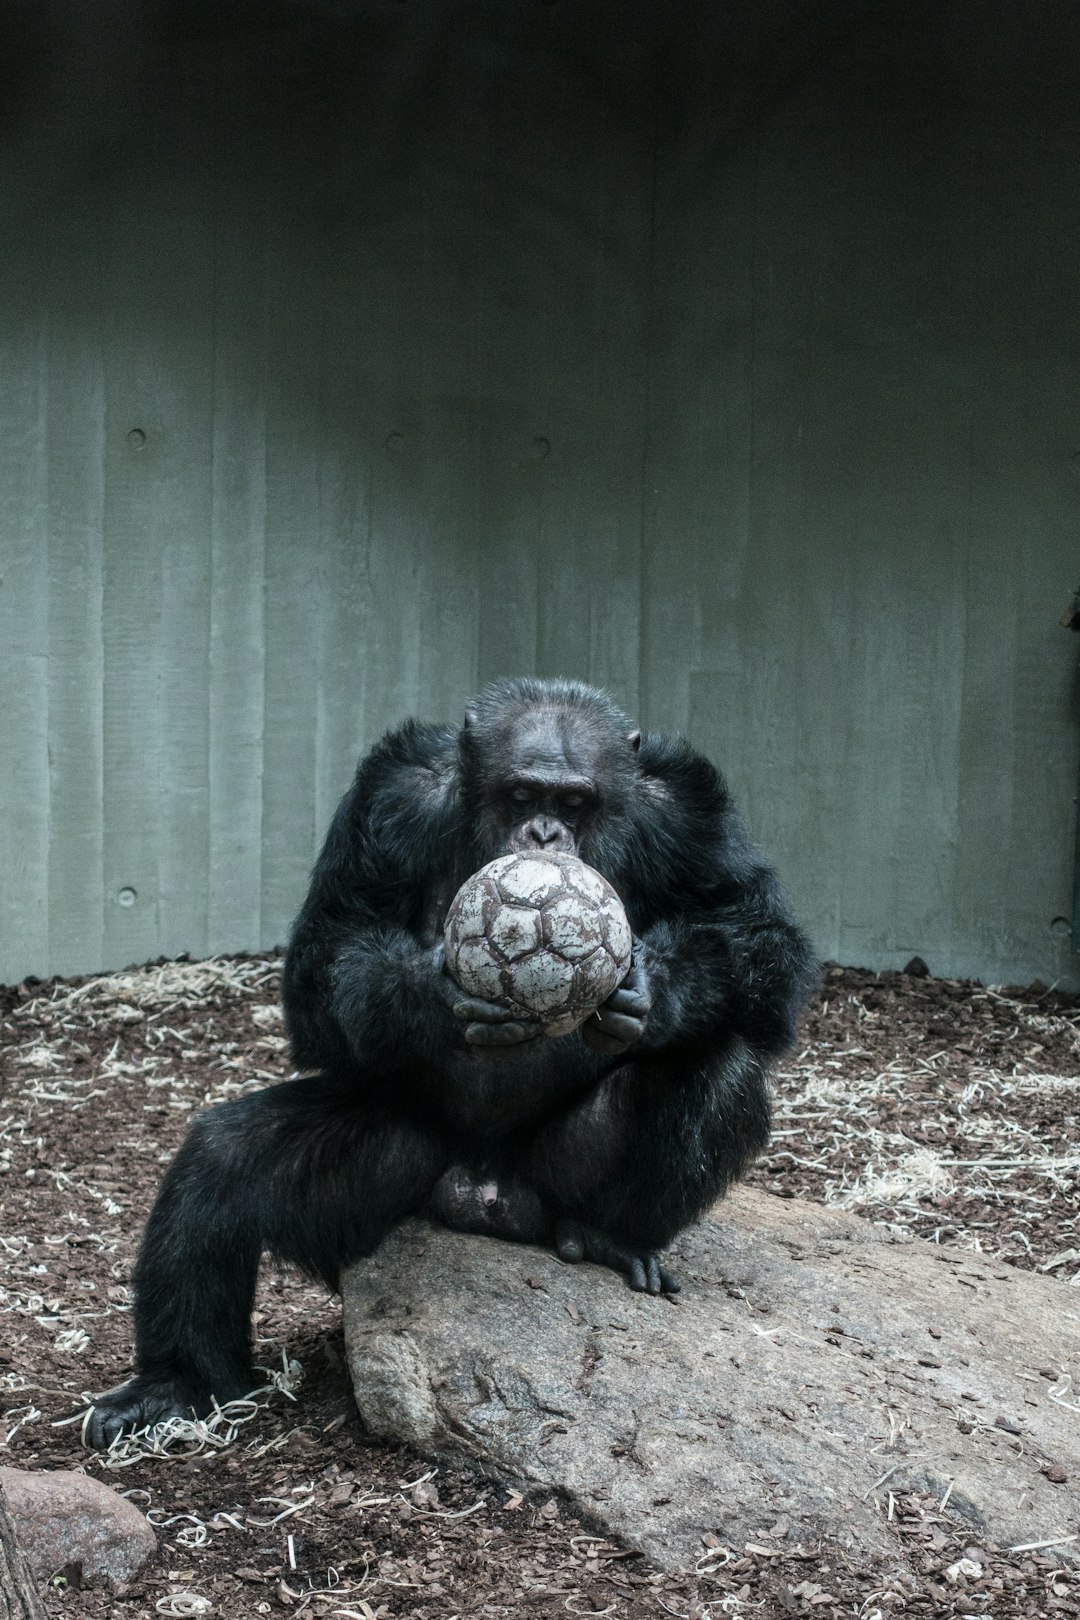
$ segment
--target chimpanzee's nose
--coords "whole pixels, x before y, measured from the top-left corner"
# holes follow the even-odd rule
[[[543,848],[559,839],[564,830],[562,824],[554,818],[546,816],[538,816],[531,820],[526,830],[528,838],[538,846]]]

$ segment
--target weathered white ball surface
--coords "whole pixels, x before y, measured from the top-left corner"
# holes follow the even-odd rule
[[[620,899],[606,879],[574,855],[538,852],[509,854],[491,862],[464,882],[448,910],[444,935],[448,969],[466,994],[508,1004],[544,1026],[544,1035],[557,1036],[571,1032],[602,1004],[624,978],[631,962],[632,934]]]

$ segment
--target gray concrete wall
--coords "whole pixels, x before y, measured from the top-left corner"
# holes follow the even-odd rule
[[[684,729],[724,767],[824,954],[881,967],[920,951],[938,973],[1078,982],[1067,940],[1077,755],[1076,645],[1056,621],[1078,579],[1080,203],[1076,189],[1080,80],[1068,7],[918,6],[535,3],[372,0],[352,7],[279,4],[256,29],[243,14],[117,9],[80,37],[68,22],[39,55],[22,39],[20,88],[0,148],[0,980],[282,941],[318,842],[360,750],[404,714],[452,717],[479,682],[505,671],[568,672],[607,685],[649,725]]]

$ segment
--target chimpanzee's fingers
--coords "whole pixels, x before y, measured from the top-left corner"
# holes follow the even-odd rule
[[[648,976],[638,951],[635,949],[630,966],[618,988],[642,997],[646,1002],[651,1004],[651,997]]]
[[[681,1291],[681,1282],[678,1276],[661,1265],[659,1272],[663,1293],[674,1294]]]
[[[591,1016],[581,1028],[582,1039],[589,1048],[603,1055],[620,1055],[626,1051],[632,1043],[608,1035],[605,1029]]]
[[[459,994],[452,1004],[454,1016],[470,1024],[478,1022],[492,1024],[522,1022],[520,1012],[507,1004],[494,1002]]]
[[[588,1023],[593,1023],[608,1036],[624,1043],[628,1044],[640,1039],[644,1031],[644,1023],[641,1019],[615,1011],[608,1006],[603,1006]]]
[[[620,986],[607,999],[602,1005],[605,1010],[628,1015],[644,1020],[650,1011],[651,1003],[647,995],[639,991]]]
[[[541,1025],[521,1021],[505,1023],[485,1023],[475,1022],[467,1025],[464,1032],[467,1043],[478,1050],[500,1048],[521,1044],[540,1036]]]

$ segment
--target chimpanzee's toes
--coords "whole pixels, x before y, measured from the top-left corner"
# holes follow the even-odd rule
[[[211,1407],[209,1396],[200,1399],[186,1380],[154,1378],[140,1374],[125,1384],[100,1396],[95,1402],[84,1429],[85,1442],[93,1449],[107,1449],[120,1434],[174,1418],[190,1418],[194,1415],[204,1415]]]
[[[644,1292],[649,1290],[648,1277],[645,1265],[639,1256],[627,1254],[625,1258],[625,1273],[630,1287],[635,1291]]]
[[[608,1262],[616,1265],[616,1269],[624,1269],[630,1287],[636,1291],[645,1292],[653,1296],[663,1293],[678,1293],[682,1285],[676,1274],[660,1265],[655,1255],[646,1253],[640,1256],[626,1251],[622,1256],[624,1264],[620,1265],[614,1260]]]
[[[648,1252],[639,1253],[624,1247],[592,1228],[570,1218],[562,1218],[556,1226],[556,1251],[562,1260],[574,1263],[584,1258],[622,1273],[633,1290],[655,1296],[664,1293],[677,1293],[681,1286],[678,1276],[660,1264],[656,1256]]]

